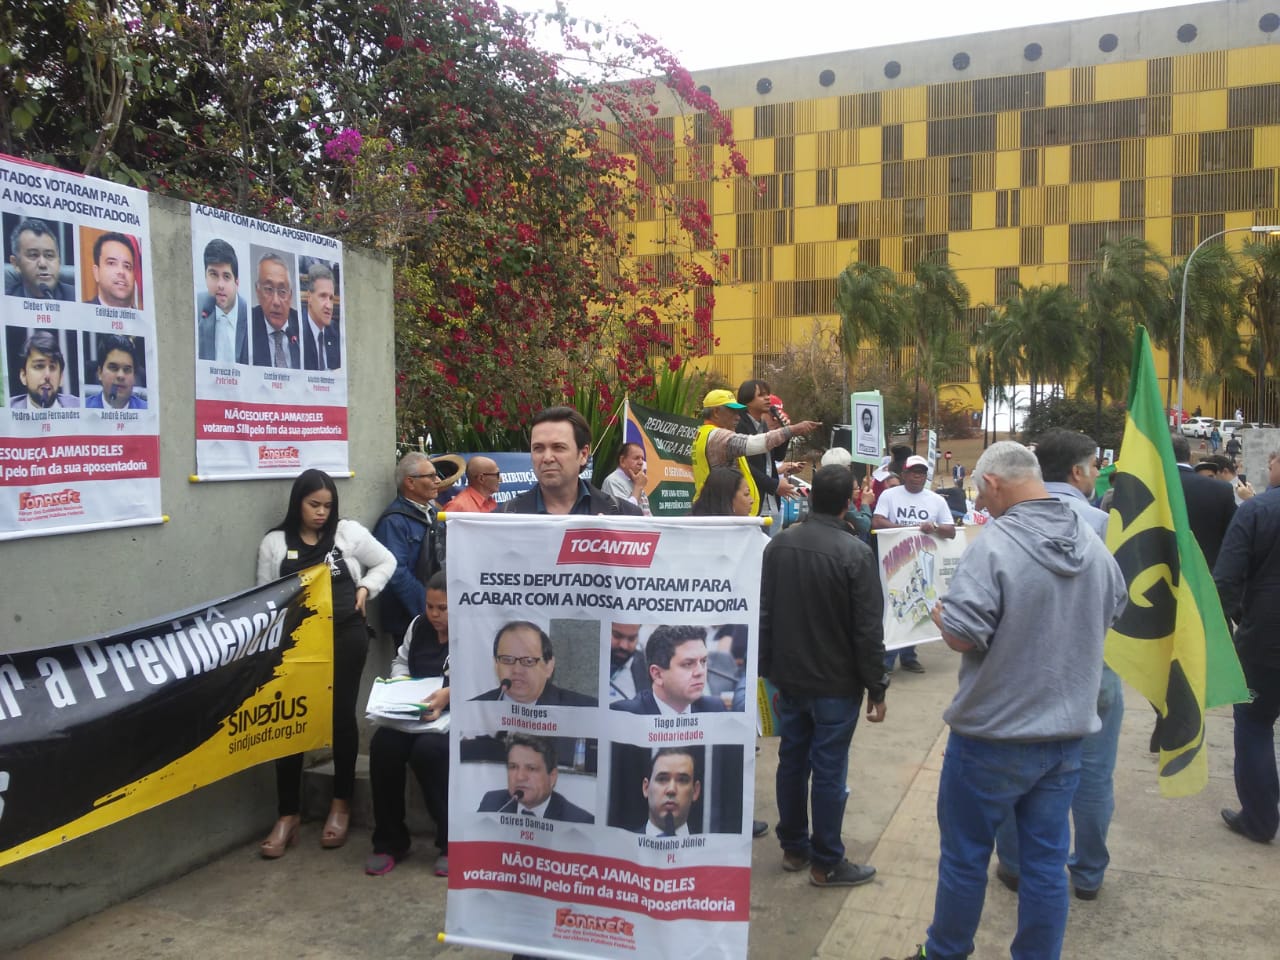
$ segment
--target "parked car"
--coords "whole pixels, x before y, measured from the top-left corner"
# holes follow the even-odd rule
[[[1181,425],[1181,431],[1184,436],[1195,438],[1207,438],[1215,421],[1211,417],[1189,417]]]
[[[1243,427],[1243,422],[1239,420],[1222,420],[1218,422],[1218,428],[1224,443],[1235,435],[1237,431]]]

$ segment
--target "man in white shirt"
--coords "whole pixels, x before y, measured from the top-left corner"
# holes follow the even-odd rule
[[[906,459],[902,472],[902,485],[884,490],[877,501],[872,520],[872,530],[914,527],[925,533],[948,539],[955,538],[956,529],[949,506],[939,494],[925,489],[928,475],[928,461],[923,457],[914,454]],[[914,645],[887,652],[885,656],[886,671],[892,671],[897,656],[901,656],[903,670],[915,673],[924,673],[924,667],[920,663]]]
[[[646,490],[647,482],[646,461],[643,447],[639,443],[625,442],[618,453],[618,468],[607,476],[600,487],[603,491],[619,499],[628,501],[641,508],[644,515],[650,515]]]
[[[643,780],[642,791],[647,800],[649,812],[643,831],[646,835],[654,837],[682,837],[691,835],[688,821],[693,804],[699,800],[702,786],[696,774],[696,764],[692,747],[670,747],[656,751],[651,760],[649,775]]]

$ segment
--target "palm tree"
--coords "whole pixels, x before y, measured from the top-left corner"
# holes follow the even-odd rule
[[[1188,379],[1199,381],[1211,392],[1223,382],[1226,371],[1234,367],[1241,352],[1239,329],[1242,306],[1239,288],[1241,276],[1236,260],[1224,244],[1209,244],[1197,254],[1187,282],[1187,297],[1184,371]],[[1149,332],[1153,343],[1166,351],[1169,360],[1166,407],[1173,406],[1173,386],[1178,374],[1178,356],[1183,276],[1187,264],[1185,260],[1168,268],[1168,279],[1161,309],[1151,321]]]
[[[916,369],[916,404],[918,408],[919,383],[922,378],[929,389],[929,424],[931,429],[938,429],[938,396],[943,384],[952,379],[952,371],[957,364],[967,361],[967,344],[962,336],[962,322],[970,301],[967,287],[959,280],[954,269],[947,261],[946,249],[936,252],[942,255],[932,260],[927,256],[914,266],[915,281],[905,288],[906,311],[903,317],[903,340],[915,349]]]
[[[975,333],[975,361],[985,410],[989,403],[992,411],[991,422],[992,443],[995,439],[994,413],[1003,402],[1011,405],[1010,438],[1013,434],[1012,406],[1016,395],[1017,373],[1020,343],[1011,325],[1007,323],[1003,315],[988,307],[988,318]],[[987,424],[984,416],[983,433],[983,448],[987,446]]]
[[[1101,433],[1101,414],[1104,389],[1115,397],[1124,393],[1131,358],[1133,329],[1138,323],[1152,327],[1160,315],[1167,279],[1161,275],[1165,265],[1152,246],[1140,237],[1131,236],[1115,241],[1107,241],[1099,246],[1096,268],[1087,279],[1084,315],[1087,348],[1083,382],[1093,384],[1096,405],[1096,432]]]
[[[1242,249],[1243,277],[1239,287],[1239,294],[1244,306],[1244,315],[1252,333],[1250,352],[1254,359],[1257,408],[1254,415],[1257,420],[1276,420],[1266,415],[1268,386],[1274,380],[1280,360],[1280,242],[1264,239],[1246,243]]]
[[[1025,378],[1030,385],[1030,413],[1034,415],[1047,385],[1062,386],[1075,369],[1082,349],[1083,325],[1080,303],[1067,285],[1040,285],[1031,289],[1016,283],[1014,291],[1004,302],[999,314],[987,335],[994,354],[1003,357],[1014,373]]]

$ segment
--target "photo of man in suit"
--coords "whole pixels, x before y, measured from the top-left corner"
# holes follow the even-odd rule
[[[302,328],[304,333],[303,365],[306,370],[335,370],[341,367],[340,320],[336,307],[336,282],[332,270],[321,261],[313,261],[307,272],[309,291],[303,310]]]
[[[230,243],[221,239],[213,239],[206,245],[203,253],[204,273],[207,291],[198,298],[198,355],[200,359],[224,363],[249,364],[248,327],[249,310],[246,301],[239,294],[238,257]]]
[[[554,650],[548,634],[534,623],[527,621],[512,621],[502,626],[494,637],[493,657],[499,685],[471,699],[478,701],[507,700],[525,704],[572,706],[597,706],[596,697],[561,688],[550,682],[555,668]]]
[[[703,695],[707,677],[708,654],[705,628],[698,626],[660,626],[652,632],[645,647],[645,655],[651,680],[651,687],[638,693],[635,697],[610,703],[610,709],[641,715],[676,715],[705,712],[725,712],[724,703],[716,697]]]
[[[255,295],[257,303],[252,312],[252,363],[257,366],[302,369],[298,311],[293,308],[293,286],[290,266],[283,255],[269,250],[258,259]]]
[[[648,774],[642,782],[642,790],[648,805],[648,818],[639,832],[655,837],[675,837],[688,836],[691,832],[688,822],[691,810],[701,795],[701,782],[697,775],[694,748],[684,747],[671,747],[657,750],[652,756]]]
[[[19,221],[10,233],[9,262],[17,274],[12,280],[6,276],[5,291],[6,295],[47,300],[72,301],[76,299],[73,286],[61,281],[62,258],[56,233],[45,221],[35,218],[26,218]]]
[[[555,791],[558,776],[557,759],[554,740],[521,734],[507,737],[507,788],[489,791],[483,795],[477,812],[498,812],[540,817],[545,819],[587,824],[594,823],[593,815],[572,803]]]
[[[93,245],[92,273],[96,287],[95,296],[87,303],[120,308],[135,308],[136,272],[140,267],[138,246],[135,238],[116,232],[109,232],[99,235]]]
[[[19,380],[26,389],[26,393],[11,397],[9,406],[14,409],[76,408],[80,406],[79,398],[71,394],[61,392],[63,379],[66,369],[66,362],[55,333],[50,330],[35,330],[27,338],[19,355]]]

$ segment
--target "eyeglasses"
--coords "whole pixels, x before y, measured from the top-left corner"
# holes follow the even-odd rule
[[[500,478],[502,476],[501,472],[489,472],[487,473],[480,473],[479,476],[484,477]]]
[[[542,662],[543,658],[530,656],[519,657],[510,655],[495,655],[495,660],[500,663],[506,666],[511,666],[517,664],[527,668],[531,668]]]
[[[420,474],[410,475],[411,478],[416,479],[426,479],[439,480],[439,473],[432,473],[430,474]]]
[[[283,286],[277,287],[267,283],[258,283],[257,288],[262,298],[267,299],[288,299],[291,294],[291,287],[287,286]]]

